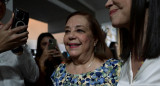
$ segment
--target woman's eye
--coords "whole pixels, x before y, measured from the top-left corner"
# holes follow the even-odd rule
[[[65,30],[65,33],[69,33],[70,31],[69,30]]]
[[[81,29],[77,29],[77,32],[85,32],[85,31]]]

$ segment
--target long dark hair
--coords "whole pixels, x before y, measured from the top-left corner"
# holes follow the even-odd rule
[[[54,39],[54,38],[51,33],[45,32],[47,33],[41,33],[38,38],[37,43],[37,50],[36,57],[40,57],[42,55],[43,51],[40,44],[43,38],[46,37],[50,37]]]
[[[58,65],[62,62],[62,57],[56,57],[51,60],[49,60],[47,59],[44,64],[44,66],[46,67],[45,71],[46,73],[45,77],[42,78],[45,79],[46,85],[47,86],[51,86],[52,84],[52,82],[50,78],[51,75],[57,66]],[[37,45],[37,49],[36,58],[35,59],[39,67],[39,60],[43,52],[43,51],[40,44],[41,44],[42,39],[45,37],[50,37],[54,39],[54,38],[51,33],[45,32],[47,33],[41,33],[38,38]]]
[[[130,51],[137,57],[144,59],[149,59],[158,57],[160,54],[160,34],[160,10],[159,12],[160,6],[160,0],[132,0],[131,14],[130,23],[130,28],[129,30],[125,29],[121,29],[120,33],[123,33],[121,34],[122,42],[121,41],[122,48],[122,52],[121,56],[125,61],[129,56]],[[148,10],[147,22],[148,20],[146,32],[145,31],[144,25],[145,23],[145,19],[146,13]],[[133,48],[133,52],[132,50]]]
[[[108,54],[106,50],[106,46],[107,48],[105,41],[105,35],[100,26],[98,22],[93,16],[93,15],[90,14],[86,12],[81,11],[77,11],[77,12],[72,13],[67,17],[66,24],[68,20],[73,16],[77,15],[81,15],[85,17],[89,23],[89,28],[90,28],[93,35],[95,39],[98,39],[98,41],[95,48],[95,53],[94,51],[95,56],[102,60],[106,59],[107,58],[111,58],[106,56],[109,56],[106,54]]]

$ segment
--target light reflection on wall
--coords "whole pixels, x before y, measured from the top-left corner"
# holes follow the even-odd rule
[[[64,44],[63,39],[65,33],[63,31],[62,33],[58,33],[52,34],[55,38],[57,41],[59,47],[61,51],[61,52],[66,51]]]
[[[28,46],[32,49],[36,49],[38,36],[42,33],[44,32],[48,32],[48,24],[44,22],[43,22],[30,18],[29,20],[28,29],[29,33],[29,37],[27,42]],[[52,34],[55,38],[56,40],[57,38],[57,42],[59,47],[62,52],[65,51],[66,51],[64,46],[63,41],[64,33],[63,32],[61,33]]]
[[[37,39],[40,34],[44,32],[48,32],[48,24],[44,22],[43,22],[30,18],[29,20],[28,29],[29,33],[29,37],[27,43],[30,47],[32,49],[36,49]]]

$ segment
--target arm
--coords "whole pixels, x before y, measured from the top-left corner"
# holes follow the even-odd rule
[[[37,65],[33,57],[32,56],[30,49],[26,46],[22,48],[24,49],[23,54],[18,56],[18,62],[19,66],[18,67],[20,68],[22,75],[24,78],[26,80],[30,82],[34,82],[38,79],[39,75],[39,70]]]

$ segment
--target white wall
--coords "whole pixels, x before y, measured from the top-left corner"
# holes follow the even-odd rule
[[[29,37],[27,43],[31,49],[36,49],[38,36],[42,33],[44,32],[48,32],[48,24],[44,22],[43,22],[33,19],[30,18],[29,21],[28,27]]]

